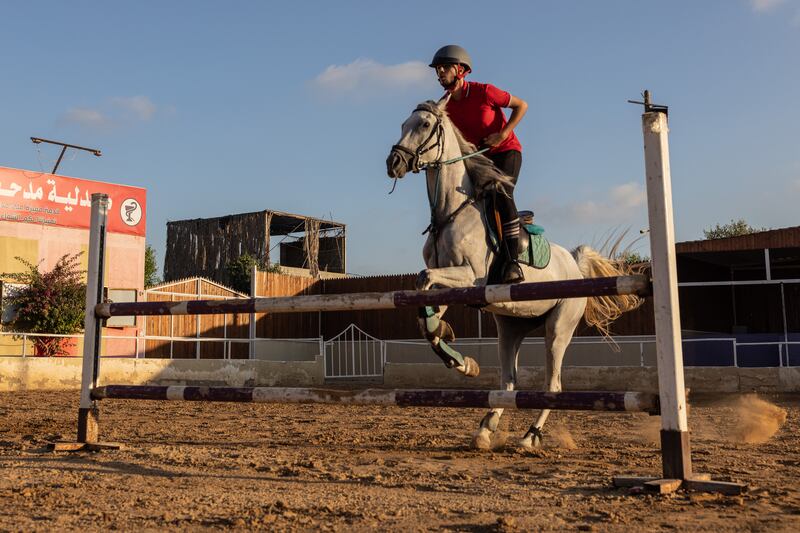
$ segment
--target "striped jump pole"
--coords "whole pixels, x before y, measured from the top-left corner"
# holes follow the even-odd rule
[[[509,302],[635,294],[642,296],[650,295],[650,280],[644,275],[630,275],[558,281],[521,283],[512,285],[496,285],[473,287],[423,290],[402,290],[382,293],[377,292],[222,300],[200,300],[177,302],[138,302],[100,303],[93,308],[98,319],[117,316],[225,314],[240,313],[287,313],[356,310],[377,310],[444,305],[484,305]]]
[[[449,408],[470,408],[545,409],[620,412],[646,412],[654,415],[659,413],[659,402],[657,394],[642,392],[555,392],[488,390],[390,390],[384,389],[344,390],[301,388],[255,387],[144,386],[120,385],[107,385],[92,389],[93,400],[115,399],[193,401],[290,404],[325,404]]]

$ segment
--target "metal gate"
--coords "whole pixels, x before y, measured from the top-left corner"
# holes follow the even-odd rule
[[[386,349],[384,341],[371,336],[359,328],[355,324],[351,324],[341,333],[324,343],[325,373],[325,378],[366,378],[383,377]]]

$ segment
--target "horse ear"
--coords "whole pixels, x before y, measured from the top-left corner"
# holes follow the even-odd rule
[[[451,96],[451,93],[447,92],[436,104],[439,109],[443,111],[445,110],[447,103],[448,103]]]

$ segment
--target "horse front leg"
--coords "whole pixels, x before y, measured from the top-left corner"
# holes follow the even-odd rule
[[[447,306],[428,306],[419,309],[418,319],[421,332],[430,343],[434,353],[441,358],[448,368],[453,368],[469,377],[478,376],[480,371],[477,361],[468,356],[464,356],[447,344],[455,340],[455,334],[452,328],[442,317],[447,310]],[[474,273],[470,267],[466,266],[425,269],[419,274],[416,284],[418,290],[427,290],[433,287],[447,288],[472,286],[475,281]]]
[[[498,331],[498,354],[501,366],[501,375],[500,390],[513,391],[517,384],[517,366],[520,347],[527,333],[530,329],[530,320],[496,315],[495,320]],[[484,450],[492,448],[492,433],[496,433],[504,408],[492,408],[482,419],[478,429],[472,436],[471,448]]]

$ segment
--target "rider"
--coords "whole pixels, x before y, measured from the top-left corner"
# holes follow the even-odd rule
[[[491,148],[486,154],[502,172],[511,177],[515,186],[521,167],[521,144],[513,131],[527,111],[527,102],[490,84],[469,82],[464,79],[472,70],[472,61],[466,50],[458,45],[446,45],[436,52],[429,66],[435,69],[439,82],[451,96],[447,105],[447,111],[451,120],[469,142],[481,148]],[[497,192],[495,209],[499,212],[501,225],[500,231],[503,241],[502,251],[504,262],[502,283],[516,283],[524,280],[524,274],[516,259],[519,242],[519,216],[514,202],[513,185],[504,187]],[[511,115],[507,120],[502,108],[511,108]]]

